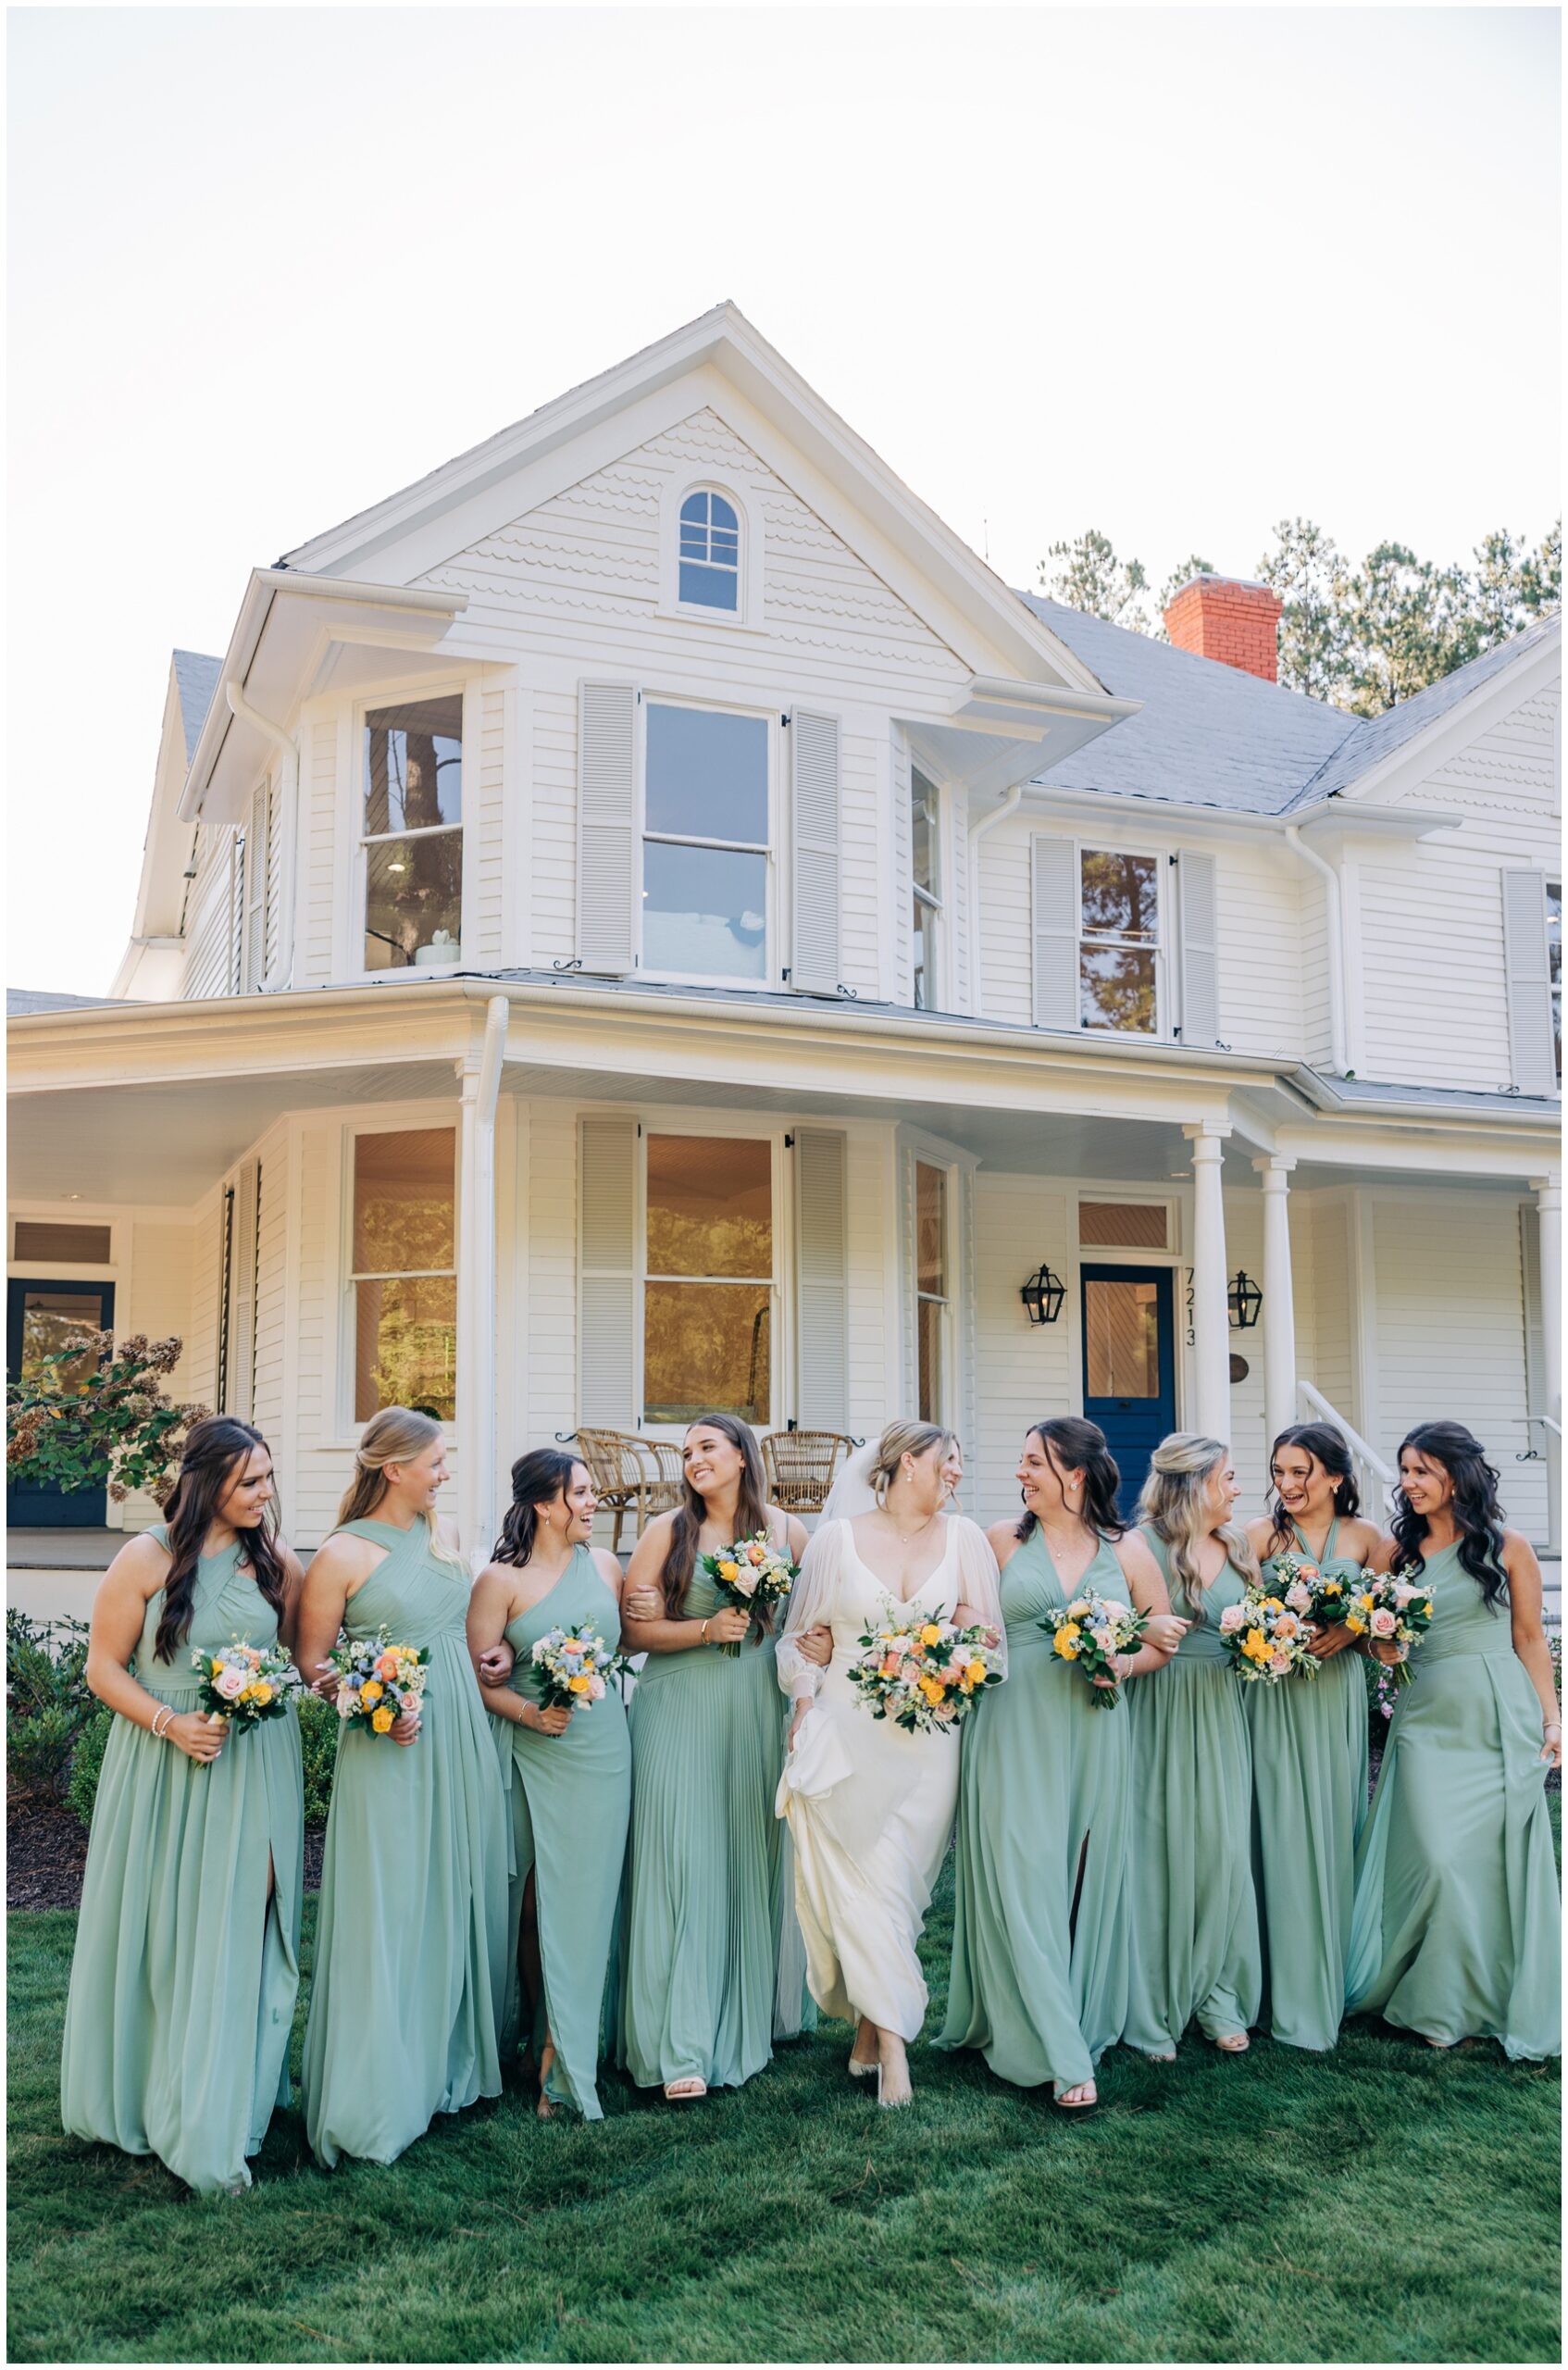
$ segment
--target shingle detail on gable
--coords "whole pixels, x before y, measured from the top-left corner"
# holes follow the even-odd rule
[[[221,675],[223,662],[220,658],[182,650],[174,650],[172,659],[179,696],[187,766],[193,757]]]

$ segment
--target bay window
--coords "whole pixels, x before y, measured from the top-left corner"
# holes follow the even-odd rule
[[[368,710],[364,718],[362,841],[365,879],[364,962],[367,970],[433,966],[459,960],[462,929],[462,695],[456,692],[441,697],[409,700]]]
[[[352,1229],[349,1286],[353,1298],[354,1419],[361,1424],[383,1405],[404,1405],[448,1422],[455,1414],[456,1272],[455,1267],[455,1130],[438,1129],[359,1133],[353,1140]]]

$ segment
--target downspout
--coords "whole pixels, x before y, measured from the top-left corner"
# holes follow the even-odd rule
[[[281,754],[280,783],[282,808],[279,872],[282,902],[280,922],[276,984],[291,985],[297,891],[294,870],[299,787],[298,749],[294,738],[250,705],[232,683],[226,685],[227,703],[233,716],[257,731]]]
[[[1325,879],[1326,892],[1325,956],[1328,992],[1331,1067],[1341,1078],[1348,1074],[1344,1003],[1346,950],[1344,944],[1340,880],[1337,870],[1325,857],[1302,840],[1299,827],[1287,825],[1285,835],[1288,844]]]
[[[474,1569],[493,1532],[496,1449],[495,1392],[497,1313],[494,1129],[510,1007],[504,994],[487,998],[483,1033],[477,1059],[467,1057],[457,1064],[461,1095],[461,1228],[458,1245],[458,1353],[459,1528],[462,1550]]]
[[[969,903],[969,933],[972,1017],[983,1018],[979,929],[979,883],[977,844],[986,833],[1017,811],[1022,800],[1024,785],[1018,782],[1008,791],[1000,805],[970,825],[967,841]]]

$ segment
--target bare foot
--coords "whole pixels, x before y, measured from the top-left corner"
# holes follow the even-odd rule
[[[848,2064],[849,2070],[852,2078],[865,2078],[875,2073],[878,2062],[877,2029],[870,2020],[863,2016],[859,2020]]]
[[[904,2045],[901,2036],[886,2031],[878,2031],[877,2105],[884,2108],[902,2107],[912,2102],[913,2093]]]
[[[1250,2035],[1243,2033],[1217,2037],[1214,2044],[1217,2049],[1226,2053],[1238,2054],[1247,2051],[1250,2046]]]
[[[701,2077],[692,2077],[679,2078],[663,2086],[666,2101],[678,2103],[687,2102],[701,2099],[707,2094],[707,2086]]]
[[[1055,2096],[1054,2104],[1059,2108],[1077,2110],[1094,2106],[1099,2102],[1095,2081],[1090,2080],[1072,2087]]]

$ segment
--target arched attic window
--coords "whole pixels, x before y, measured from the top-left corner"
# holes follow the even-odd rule
[[[682,605],[698,605],[736,614],[740,605],[740,520],[734,506],[722,495],[710,490],[700,490],[685,497],[679,513],[678,599]]]

